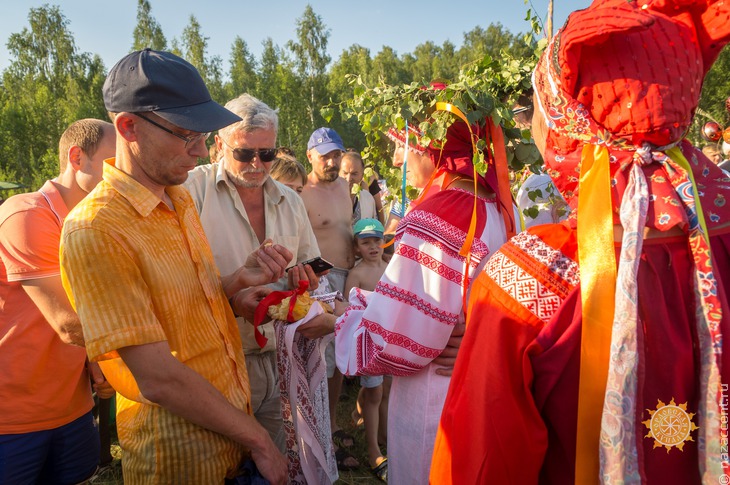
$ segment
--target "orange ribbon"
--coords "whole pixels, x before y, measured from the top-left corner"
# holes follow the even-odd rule
[[[579,186],[577,235],[581,282],[582,325],[576,448],[575,483],[588,485],[599,482],[599,445],[603,405],[608,372],[615,297],[616,275],[616,262],[613,235],[612,201],[610,187],[609,153],[605,146],[585,145],[582,153]]]
[[[497,174],[497,195],[504,217],[508,239],[515,235],[515,224],[513,211],[506,206],[507,201],[512,201],[511,194],[509,190],[509,180],[504,138],[501,128],[494,123],[490,118],[486,119],[492,144],[492,152]],[[459,108],[449,103],[443,102],[436,102],[436,110],[450,112],[462,120],[469,130],[473,156],[472,160],[474,189],[474,200],[469,228],[464,242],[458,254],[466,258],[466,269],[464,273],[462,301],[465,313],[467,306],[467,289],[469,285],[468,269],[471,263],[471,248],[476,234],[478,186],[476,164],[478,160],[477,155],[476,137],[467,118]]]

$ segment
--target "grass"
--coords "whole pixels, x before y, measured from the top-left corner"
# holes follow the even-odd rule
[[[113,427],[112,432],[112,439],[111,452],[113,459],[111,465],[98,471],[96,475],[88,482],[93,485],[110,485],[123,484],[121,464],[122,451],[118,443],[116,435],[116,431]]]
[[[351,419],[351,413],[354,408],[359,388],[358,384],[344,384],[343,386],[343,393],[337,407],[337,421],[344,430],[355,437],[355,444],[348,450],[361,464],[360,468],[350,471],[339,471],[340,477],[335,485],[370,485],[383,484],[370,472],[363,429],[357,429]],[[94,485],[120,485],[124,483],[122,478],[121,465],[122,450],[119,446],[115,429],[112,429],[112,443],[111,450],[113,461],[111,466],[94,477],[90,483]]]
[[[351,381],[345,380],[341,397],[337,407],[337,421],[343,430],[355,437],[355,444],[347,450],[360,462],[360,467],[354,470],[339,472],[339,480],[335,483],[339,485],[346,485],[383,484],[371,472],[369,466],[365,435],[363,428],[356,428],[352,421],[351,414],[355,408],[357,396],[359,389],[359,377]],[[385,448],[381,451],[385,452]]]

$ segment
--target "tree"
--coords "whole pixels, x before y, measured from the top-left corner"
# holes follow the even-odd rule
[[[450,79],[455,77],[459,69],[458,63],[456,57],[455,46],[447,40],[444,43],[442,48],[430,41],[420,44],[415,48],[413,54],[405,54],[403,57],[404,68],[412,75],[412,79],[423,84],[427,84],[431,81],[437,79]]]
[[[725,101],[730,95],[730,78],[727,73],[730,71],[730,47],[726,46],[719,55],[716,61],[705,78],[703,86],[699,105],[701,109],[724,127],[730,122],[730,115],[726,109],[725,105]],[[703,118],[702,124],[710,119]]]
[[[226,86],[227,98],[232,99],[244,93],[248,93],[252,95],[256,96],[257,92],[257,85],[256,62],[253,56],[248,49],[246,42],[240,36],[236,36],[231,50],[230,61],[230,69],[229,73],[230,81]]]
[[[137,15],[137,24],[133,33],[133,38],[132,51],[136,51],[149,47],[155,50],[167,50],[167,41],[158,22],[150,15],[151,7],[148,0],[138,0]]]
[[[181,48],[180,42],[178,39],[173,37],[170,43],[170,45],[169,52],[170,52],[180,57],[183,57],[182,46]]]
[[[259,65],[260,69],[258,74],[256,91],[262,101],[273,107],[278,105],[278,95],[276,86],[280,83],[278,79],[281,53],[280,49],[274,44],[272,39],[269,37],[262,42],[263,48]]]
[[[330,103],[340,103],[352,98],[354,93],[354,87],[348,80],[348,75],[359,74],[366,77],[372,73],[372,61],[369,50],[359,45],[352,45],[341,54],[330,70],[327,90],[330,97]],[[329,125],[339,133],[346,147],[350,147],[360,150],[365,146],[364,136],[355,118],[343,119],[339,110],[333,112]]]
[[[294,60],[308,94],[308,103],[307,107],[311,128],[314,129],[323,121],[318,110],[326,103],[325,88],[327,80],[326,69],[331,59],[327,52],[327,46],[329,35],[329,31],[323,23],[321,17],[317,15],[308,3],[302,16],[297,21],[297,38],[298,42],[290,41],[287,45],[289,49],[294,55]]]
[[[390,85],[408,83],[413,80],[413,75],[405,69],[404,62],[399,59],[395,51],[390,46],[384,46],[373,59],[372,65],[371,83],[375,83],[372,80],[377,80],[378,84],[384,83]]]
[[[367,77],[371,74],[372,68],[372,62],[369,49],[359,45],[355,44],[343,51],[339,58],[334,62],[330,70],[327,89],[329,94],[335,99],[342,100],[351,96],[353,89],[346,77],[349,74],[359,74]],[[376,81],[374,80],[368,78],[368,81]]]
[[[452,79],[456,77],[459,71],[460,66],[456,54],[456,49],[454,44],[447,40],[446,39],[440,50],[439,56],[434,59],[432,67],[434,79]]]
[[[489,25],[486,30],[478,26],[472,30],[464,34],[464,43],[457,53],[460,65],[482,58],[487,55],[494,59],[499,59],[503,52],[513,57],[526,59],[532,55],[532,48],[523,42],[521,36],[512,34],[508,31],[499,23]]]
[[[101,97],[105,68],[99,56],[77,52],[72,33],[68,30],[69,22],[57,7],[42,6],[38,8],[31,8],[28,17],[30,27],[10,36],[7,45],[11,63],[3,73],[0,88],[0,178],[17,180],[36,190],[46,179],[55,177],[58,173],[57,145],[61,134],[71,122],[84,117],[104,118],[106,114]]]
[[[201,27],[195,16],[191,14],[189,23],[182,32],[182,45],[183,57],[194,66],[198,69],[210,92],[213,99],[223,103],[226,96],[223,88],[222,75],[222,59],[218,56],[214,56],[208,60],[207,55],[208,37],[203,36],[201,32]]]
[[[426,84],[434,78],[433,73],[433,61],[440,55],[440,48],[430,41],[417,45],[412,54],[408,53],[403,56],[404,66],[412,75],[413,80],[422,84]]]
[[[307,92],[300,77],[296,74],[294,64],[279,47],[274,44],[271,38],[267,38],[263,43],[264,48],[261,57],[257,91],[259,98],[273,108],[279,108],[279,124],[278,141],[279,145],[288,146],[294,150],[298,160],[307,165],[304,149],[308,138],[312,130],[308,128],[310,122],[307,110]]]
[[[730,67],[730,46],[725,46],[704,79],[697,114],[694,118],[688,137],[695,145],[700,146],[713,143],[704,138],[701,133],[704,124],[710,121],[715,121],[725,128],[730,125],[730,113],[726,107],[726,101],[730,95],[730,79],[727,74]],[[719,143],[722,144],[722,138]]]

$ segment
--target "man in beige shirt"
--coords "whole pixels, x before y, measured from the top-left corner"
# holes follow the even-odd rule
[[[228,274],[241,266],[249,255],[267,239],[285,247],[295,256],[290,265],[321,255],[303,201],[294,191],[269,177],[269,172],[276,155],[278,116],[274,110],[253,96],[244,94],[226,103],[226,108],[241,117],[241,121],[220,130],[215,140],[220,158],[217,163],[199,166],[190,172],[185,185],[192,195],[217,265],[222,274]],[[285,440],[280,409],[279,375],[277,370],[275,331],[271,322],[258,327],[269,340],[263,349],[259,347],[254,337],[253,325],[241,317],[237,319],[251,384],[251,404],[257,421],[265,427],[280,450],[284,450]],[[297,283],[284,278],[273,285],[277,289],[284,289]],[[307,268],[311,280],[314,285],[317,277]]]
[[[327,276],[331,290],[344,293],[347,274],[354,264],[352,225],[352,205],[348,182],[339,176],[344,148],[341,138],[332,128],[321,127],[313,132],[308,142],[307,156],[312,168],[301,195],[323,257],[335,266]],[[352,446],[352,437],[344,434],[336,422],[336,406],[341,390],[343,376],[335,366],[334,342],[330,342],[326,354],[331,427],[334,437],[339,437],[344,447]]]

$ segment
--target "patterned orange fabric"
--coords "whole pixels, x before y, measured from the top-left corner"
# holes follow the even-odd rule
[[[177,359],[205,378],[236,407],[249,412],[249,384],[237,324],[224,294],[219,275],[189,192],[180,187],[168,187],[167,192],[174,205],[174,212],[134,179],[106,163],[103,182],[68,215],[61,240],[61,261],[64,286],[81,319],[90,360],[118,359],[117,348],[166,341]],[[117,403],[117,424],[120,443],[124,451],[123,467],[125,483],[175,483],[184,478],[185,483],[220,483],[235,471],[244,454],[243,448],[224,436],[208,431],[130,393],[126,396],[119,395]],[[124,365],[116,365],[118,375],[107,375],[109,381],[135,382]]]
[[[561,224],[536,226],[507,242],[492,257],[472,287],[467,318],[468,329],[461,346],[441,418],[429,480],[432,485],[497,484],[585,485],[575,478],[576,424],[581,330],[580,271],[577,264],[577,240],[575,231]],[[699,345],[694,326],[692,263],[684,236],[646,240],[641,254],[646,269],[640,281],[640,300],[644,317],[642,354],[646,378],[636,408],[636,421],[646,421],[658,400],[675,398],[677,403],[689,402],[688,412],[697,413],[699,363],[695,349]],[[696,485],[703,483],[698,470],[698,431],[693,431],[694,441],[686,441],[683,452],[654,447],[654,438],[644,438],[648,431],[641,423],[642,432],[637,442],[642,483]],[[712,248],[725,290],[730,276],[730,229],[712,237]],[[730,318],[722,322],[724,334],[730,334]],[[723,352],[723,368],[730,366],[730,356]],[[722,301],[725,306],[728,298],[723,292]]]

